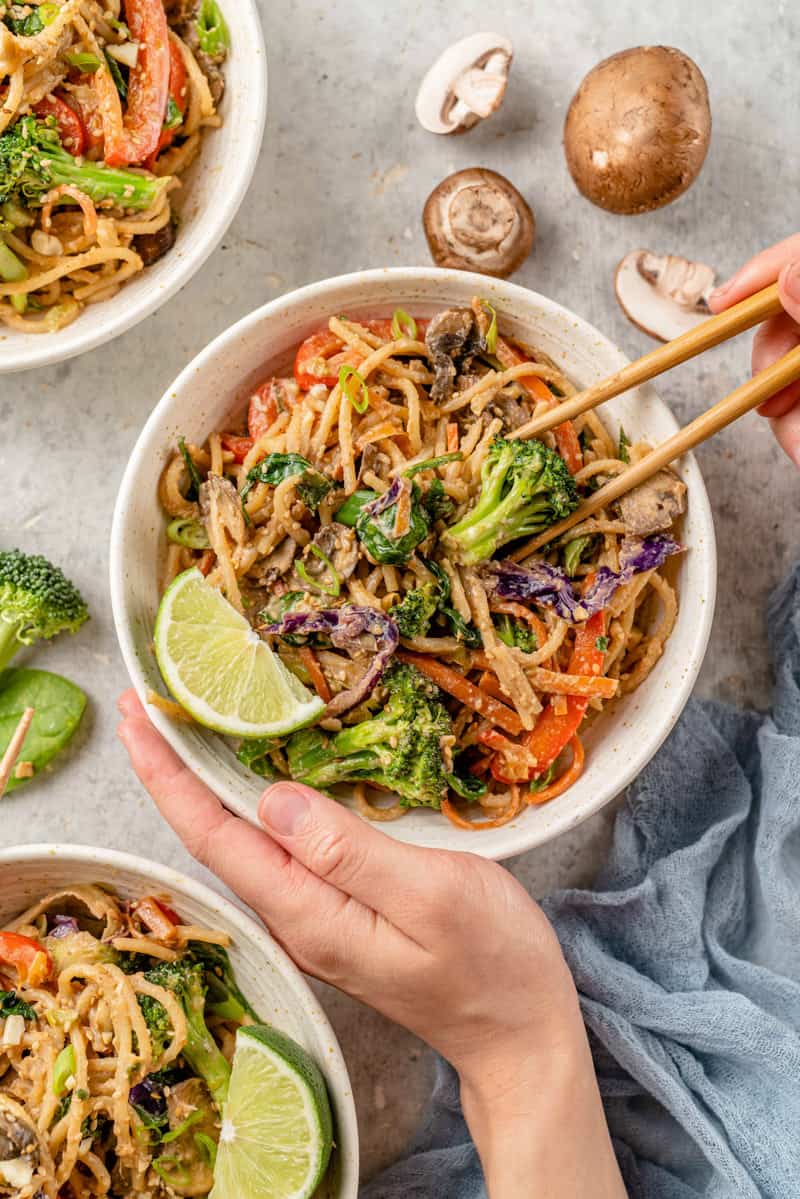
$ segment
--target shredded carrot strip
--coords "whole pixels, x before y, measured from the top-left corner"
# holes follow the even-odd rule
[[[426,655],[418,655],[404,651],[397,654],[397,658],[413,665],[433,681],[443,690],[458,700],[465,706],[477,712],[506,731],[519,736],[523,727],[520,718],[516,712],[486,693],[455,670],[438,661],[432,660]]]
[[[453,422],[447,424],[446,434],[447,453],[457,452],[459,447],[459,432],[457,423]]]
[[[490,671],[484,671],[479,680],[478,685],[481,690],[505,703],[508,698],[502,688],[496,676]]]
[[[308,646],[299,648],[299,656],[302,663],[311,678],[312,683],[320,698],[327,704],[331,701],[332,693],[314,651]]]
[[[582,742],[576,733],[569,742],[573,752],[573,759],[570,765],[557,780],[541,791],[530,793],[526,796],[526,802],[530,805],[541,805],[559,796],[577,781],[583,771],[585,759],[585,753]]]
[[[512,799],[505,811],[495,818],[487,820],[473,821],[461,815],[458,809],[447,799],[442,802],[441,809],[452,823],[458,827],[470,831],[477,831],[499,827],[508,823],[518,815],[522,806],[522,797],[520,789],[516,784],[511,784],[510,788]]]

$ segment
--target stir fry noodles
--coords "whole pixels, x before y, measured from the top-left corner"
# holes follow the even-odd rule
[[[567,790],[583,769],[582,729],[610,700],[639,686],[653,668],[676,619],[676,597],[664,566],[682,548],[668,532],[685,507],[685,485],[668,469],[541,551],[527,549],[532,538],[575,509],[581,498],[648,452],[646,444],[631,445],[622,429],[612,435],[592,411],[538,440],[525,438],[529,420],[575,392],[567,377],[543,354],[501,334],[492,306],[476,298],[470,308],[445,310],[427,322],[398,309],[392,319],[355,320],[337,315],[298,348],[292,376],[266,379],[249,401],[246,429],[215,431],[204,446],[181,444],[160,479],[160,500],[169,518],[166,582],[194,565],[276,650],[287,667],[326,703],[318,723],[279,740],[242,741],[239,758],[262,776],[285,775],[325,789],[347,781],[369,819],[395,819],[419,804],[442,810],[453,823],[469,828],[495,827],[516,818],[525,804],[542,804]]]
[[[208,1194],[213,1184],[213,1165],[220,1132],[220,1110],[227,1093],[237,1026],[254,1023],[256,1016],[235,983],[225,947],[227,935],[183,923],[162,897],[147,896],[131,904],[94,885],[77,885],[42,899],[0,934],[0,1195],[24,1199],[124,1195],[137,1199]]]
[[[76,318],[85,305],[111,298],[123,283],[169,252],[176,238],[172,199],[183,175],[200,150],[203,129],[220,123],[216,112],[225,87],[221,67],[228,51],[228,30],[215,0],[30,0],[24,4],[0,0],[0,322],[25,332],[44,333],[60,330]]]

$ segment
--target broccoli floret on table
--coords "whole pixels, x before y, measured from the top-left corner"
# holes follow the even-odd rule
[[[388,696],[384,710],[373,717],[331,735],[318,727],[299,731],[290,738],[287,748],[291,776],[312,786],[327,788],[348,780],[365,779],[386,787],[397,793],[405,806],[427,806],[439,808],[448,791],[442,743],[452,734],[450,717],[440,698],[439,689],[411,665],[397,663],[388,669],[383,680]]]
[[[531,536],[571,513],[579,502],[575,483],[562,457],[539,442],[497,438],[492,442],[481,472],[481,489],[477,502],[465,516],[447,531],[445,538],[454,547],[462,563],[473,564],[490,558],[500,546],[519,538]]]
[[[28,555],[16,549],[0,552],[0,670],[6,668],[21,645],[30,645],[41,639],[50,639],[65,631],[76,632],[88,618],[88,609],[80,593],[59,569],[42,556]]]

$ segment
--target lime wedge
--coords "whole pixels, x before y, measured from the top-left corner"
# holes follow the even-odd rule
[[[208,1199],[310,1199],[326,1172],[332,1149],[332,1116],[324,1080],[316,1064],[300,1046],[273,1028],[255,1025],[238,1029],[228,1098],[224,1108],[212,1190]]]
[[[155,627],[155,650],[160,671],[173,697],[202,725],[224,734],[245,737],[281,736],[314,721],[325,707],[323,701],[303,686],[253,630],[243,616],[195,568],[178,575],[161,600]]]

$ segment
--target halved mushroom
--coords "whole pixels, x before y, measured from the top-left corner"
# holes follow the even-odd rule
[[[445,402],[450,398],[459,369],[467,370],[474,355],[486,350],[486,343],[472,308],[454,309],[445,309],[432,319],[425,334],[425,343],[430,353],[434,374],[434,381],[431,390],[431,400],[438,404]]]
[[[579,190],[596,205],[620,214],[644,213],[670,203],[693,183],[703,164],[710,140],[711,118],[707,87],[702,72],[690,58],[673,47],[645,46],[622,51],[599,63],[586,75],[571,102],[565,123],[564,144],[569,169]]]
[[[505,94],[513,54],[512,45],[505,37],[492,33],[478,33],[466,37],[448,48],[437,60],[423,79],[416,100],[416,114],[421,125],[428,131],[438,134],[462,133],[494,113],[501,105]]]
[[[665,342],[689,330],[709,316],[708,297],[713,288],[716,273],[710,266],[674,255],[657,255],[645,250],[635,250],[626,255],[618,265],[615,276],[615,290],[617,298],[627,317],[646,333]]]
[[[687,485],[668,467],[658,472],[651,478],[620,497],[617,504],[620,516],[629,534],[643,537],[669,529],[685,509]]]
[[[451,174],[436,187],[426,201],[423,216],[424,228],[432,257],[438,266],[473,271],[504,278],[513,273],[530,254],[535,238],[535,220],[532,210],[517,189],[503,176],[489,169],[474,167]]]
[[[25,1187],[30,1185],[39,1162],[40,1152],[37,1130],[28,1119],[23,1109],[8,1096],[0,1094],[0,1193],[19,1194]]]

